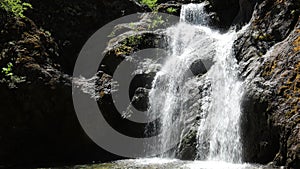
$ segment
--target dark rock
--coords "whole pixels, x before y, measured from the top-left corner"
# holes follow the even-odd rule
[[[148,99],[149,91],[151,89],[147,89],[145,88],[140,87],[138,88],[137,88],[132,99],[132,104],[137,110],[142,111],[147,111],[149,106],[149,97]]]
[[[94,160],[110,160],[117,157],[106,152],[93,143],[84,132],[79,124],[73,107],[72,98],[71,78],[63,73],[59,64],[58,46],[49,33],[39,28],[29,18],[15,18],[1,11],[1,16],[6,16],[1,19],[0,25],[1,33],[0,31],[1,40],[0,47],[1,51],[0,58],[0,67],[6,67],[9,62],[13,64],[12,71],[14,78],[25,77],[25,82],[17,82],[0,72],[0,79],[4,79],[0,84],[0,101],[1,112],[0,119],[1,123],[0,130],[1,135],[0,140],[0,166],[9,167],[16,167],[56,165],[61,165],[79,163],[89,163]],[[14,83],[13,89],[8,88],[9,83]]]
[[[129,91],[129,96],[133,106],[138,110],[141,111],[147,111],[149,104],[149,100],[148,95],[150,90],[152,86],[152,82],[155,76],[155,75],[154,71],[153,73],[135,75],[130,84]]]
[[[39,26],[50,32],[60,47],[58,52],[60,53],[59,63],[61,64],[63,70],[68,74],[72,74],[76,59],[81,49],[84,44],[92,34],[106,24],[125,15],[132,14],[144,10],[139,5],[130,0],[116,0],[112,1],[108,0],[53,0],[54,1],[44,0],[37,1],[33,0],[29,0],[33,7],[33,9],[26,11],[25,15],[32,19]]]
[[[279,150],[279,132],[277,128],[273,126],[269,116],[266,112],[267,112],[268,104],[265,102],[254,96],[245,96],[242,105],[242,113],[243,111],[241,126],[242,133],[242,137],[244,161],[249,161],[257,163],[261,163],[265,164],[273,160],[276,154]]]
[[[137,123],[125,118],[127,114],[133,113],[126,110],[123,110],[126,112],[120,112],[115,106],[112,93],[108,92],[111,88],[111,83],[104,83],[107,81],[112,81],[114,73],[121,62],[131,62],[131,59],[127,60],[131,55],[134,61],[134,53],[147,48],[165,48],[165,39],[161,32],[162,31],[147,31],[143,30],[139,31],[131,31],[137,27],[148,27],[148,23],[142,22],[131,23],[131,27],[127,24],[117,25],[118,31],[115,35],[109,42],[104,52],[104,58],[101,63],[99,70],[103,73],[100,77],[99,81],[99,85],[105,87],[101,87],[99,92],[101,96],[98,103],[100,109],[105,118],[114,129],[121,133],[128,136],[140,138],[143,137],[148,137],[156,135],[158,131],[152,131],[146,134],[145,131],[146,126],[158,124],[158,120],[148,123]],[[136,74],[131,81],[129,88],[129,98],[133,105],[137,110],[144,111],[148,109],[148,91],[151,87],[151,84],[155,75],[155,72],[143,72],[140,74]],[[125,32],[122,32],[124,28]],[[107,84],[109,85],[102,85]]]
[[[298,19],[297,8],[295,2],[286,0],[278,3],[271,0],[264,1],[255,9],[251,23],[249,27],[243,35],[238,38],[235,43],[235,49],[236,57],[239,61],[243,60],[245,62],[250,58],[252,58],[248,56],[256,56],[256,57],[264,55],[274,44],[281,41],[286,38],[293,28]]]
[[[240,0],[238,1],[239,5],[239,10],[237,14],[232,22],[234,23],[232,24],[238,24],[238,25],[247,23],[247,22],[251,19],[255,4],[260,1],[262,0]]]
[[[210,68],[213,63],[212,61],[208,60],[200,60],[202,59],[194,61],[190,67],[190,69],[195,76],[202,75],[206,73]]]
[[[161,32],[144,31],[132,32],[134,31],[130,31],[126,33],[128,34],[123,34],[112,39],[109,43],[107,47],[104,52],[104,57],[101,63],[101,65],[100,70],[112,76],[118,65],[127,58],[127,57],[140,50],[150,48],[162,48],[162,50],[165,46],[165,36],[161,34]],[[134,39],[134,44],[129,41],[133,39]]]
[[[207,154],[208,156],[207,145],[207,140],[203,140],[202,146],[198,147],[197,146],[199,144],[197,137],[198,128],[201,120],[206,118],[207,114],[203,112],[200,116],[199,113],[204,111],[200,108],[204,105],[198,104],[200,105],[194,104],[197,102],[201,99],[202,99],[208,95],[209,94],[204,91],[209,91],[210,89],[210,84],[209,82],[205,80],[205,75],[198,77],[199,82],[200,86],[196,89],[197,93],[195,91],[194,96],[193,96],[184,103],[183,104],[185,107],[187,111],[182,113],[182,117],[181,117],[183,124],[184,127],[181,133],[180,141],[176,152],[176,157],[183,160],[196,160],[194,159],[206,160]],[[198,154],[198,152],[200,152],[203,154]],[[202,148],[201,150],[198,148]],[[191,93],[193,93],[192,90]]]
[[[248,22],[251,18],[254,6],[257,1],[255,0],[254,1],[250,0],[228,0],[224,1],[216,0],[208,0],[210,4],[210,8],[208,8],[208,11],[211,12],[216,13],[216,18],[217,16],[219,22],[214,22],[216,23],[218,28],[227,28],[235,24],[239,24]]]
[[[180,143],[178,148],[176,154],[177,157],[183,160],[192,160],[196,159],[197,155],[197,127],[196,129],[195,127],[190,130],[189,131],[182,139],[181,137],[181,143]]]
[[[137,93],[137,88],[138,90],[141,86],[141,88],[150,89],[152,88],[152,82],[155,76],[155,72],[151,72],[153,73],[149,73],[139,74],[135,75],[131,82],[129,89],[129,96],[132,101],[132,99],[134,95],[136,91]]]
[[[246,89],[246,95],[243,106],[243,134],[245,150],[245,160],[249,162],[255,162],[266,163],[273,159],[273,164],[280,166],[284,165],[289,168],[299,168],[299,153],[300,155],[299,146],[299,116],[300,109],[299,100],[299,58],[299,10],[299,2],[291,0],[275,1],[267,0],[260,3],[255,9],[251,24],[247,29],[235,43],[236,56],[239,62],[241,73],[247,84]]]

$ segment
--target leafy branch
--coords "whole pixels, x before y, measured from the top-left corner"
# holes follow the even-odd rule
[[[7,67],[3,67],[1,73],[3,73],[5,77],[6,78],[3,78],[0,82],[4,83],[8,83],[9,88],[16,88],[16,84],[21,83],[26,81],[26,78],[24,77],[18,76],[13,73],[13,65],[10,61],[7,65]]]
[[[32,8],[32,5],[28,3],[24,2],[23,2],[20,0],[1,0],[0,3],[0,7],[9,12],[13,13],[15,16],[23,18],[25,17],[23,13],[25,11],[29,8]]]
[[[158,6],[157,4],[157,0],[140,0],[140,4],[141,3],[148,6],[152,11],[157,11],[157,6]]]

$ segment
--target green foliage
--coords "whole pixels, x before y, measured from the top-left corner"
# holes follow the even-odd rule
[[[2,73],[6,74],[4,75],[7,76],[12,76],[13,75],[12,70],[13,65],[10,61],[7,65],[7,67],[2,68]]]
[[[165,22],[162,17],[163,16],[155,15],[154,18],[153,18],[151,23],[148,27],[149,31],[150,29],[154,29],[161,25],[165,23]]]
[[[142,36],[140,35],[132,35],[134,36],[130,36],[122,42],[121,46],[118,47],[115,52],[116,55],[127,55],[131,53],[134,49],[134,47],[138,45],[141,41],[142,40]]]
[[[10,61],[7,65],[7,67],[3,67],[1,73],[3,73],[5,77],[1,80],[0,81],[0,82],[5,83],[7,83],[10,89],[11,88],[16,88],[16,84],[21,83],[26,81],[26,78],[25,77],[21,77],[16,75],[14,75],[13,70],[13,65]]]
[[[1,0],[0,3],[0,7],[9,12],[12,12],[15,16],[23,18],[25,17],[23,13],[25,11],[29,8],[32,8],[32,5],[28,3],[24,2],[23,2],[20,0]]]
[[[141,3],[148,6],[150,9],[154,11],[155,10],[157,10],[157,0],[140,0]]]
[[[173,13],[177,12],[177,9],[173,8],[174,7],[170,7],[168,8],[167,9],[168,14],[169,13]]]
[[[139,44],[140,40],[141,42],[142,36],[140,35],[136,35],[138,36],[132,36],[128,37],[128,44],[131,45],[135,45]]]
[[[152,31],[157,28],[163,24],[167,23],[166,22],[163,17],[159,15],[158,11],[159,7],[157,3],[157,0],[139,0],[140,3],[148,6],[152,11],[152,12],[149,18],[146,22],[146,26],[137,24],[133,22],[129,23],[128,24],[127,28],[131,29],[131,31],[135,32],[135,34],[131,36],[129,36],[118,44],[121,45],[117,47],[114,52],[116,56],[129,55],[131,55],[133,51],[134,52],[136,48],[138,48],[142,41],[143,43],[143,36],[138,34],[140,30],[141,31],[148,30],[148,31]],[[120,27],[115,27],[111,33],[107,36],[111,38],[116,37],[116,31],[117,31],[122,28]],[[177,10],[173,8],[170,8],[169,11],[172,12],[176,12]]]

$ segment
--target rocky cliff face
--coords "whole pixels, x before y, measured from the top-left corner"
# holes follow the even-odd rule
[[[1,82],[0,87],[1,92],[0,99],[1,114],[0,119],[1,123],[0,128],[0,167],[51,165],[56,165],[70,163],[90,163],[94,161],[105,161],[120,158],[103,150],[90,140],[81,128],[73,108],[72,98],[71,77],[66,74],[71,74],[78,54],[82,46],[92,33],[108,22],[121,16],[143,10],[137,5],[129,1],[106,1],[29,1],[35,7],[25,14],[28,18],[17,18],[0,9],[0,37],[0,65],[1,69],[10,67],[8,72],[0,75]]]
[[[248,85],[247,90],[243,104],[244,109],[243,130],[243,137],[245,148],[245,161],[265,163],[272,161],[277,165],[284,165],[293,168],[300,168],[300,147],[299,114],[300,110],[299,99],[299,61],[300,57],[299,50],[299,1],[287,0],[280,1],[266,0],[256,6],[255,12],[250,25],[246,32],[237,40],[235,44],[236,56],[239,61],[241,75],[246,81]]]
[[[5,11],[1,11],[1,20],[0,24],[1,32],[0,34],[1,38],[0,46],[1,50],[0,59],[0,64],[2,68],[6,68],[8,63],[12,63],[11,77],[1,73],[0,77],[2,81],[0,88],[1,93],[0,98],[1,113],[0,118],[1,123],[0,128],[1,137],[0,138],[0,166],[4,168],[8,167],[25,166],[49,165],[79,162],[91,162],[93,159],[98,160],[101,155],[106,156],[103,160],[113,159],[113,156],[98,148],[85,134],[82,130],[77,120],[76,114],[74,113],[71,94],[71,80],[69,76],[63,73],[60,63],[59,47],[49,32],[42,30],[31,20],[27,18],[20,19],[8,15]],[[22,77],[25,81],[15,80]]]
[[[143,11],[144,9],[136,3],[130,0],[113,0],[115,1],[107,0],[57,0],[51,1],[47,0],[35,1],[28,1],[34,6],[32,10],[27,11],[26,15],[33,20],[40,27],[51,32],[59,47],[60,59],[59,61],[63,69],[66,73],[71,74],[78,54],[84,44],[93,33],[106,24],[125,15]]]
[[[299,52],[299,1],[287,0],[280,1],[270,0],[266,0],[257,2],[255,8],[251,8],[245,4],[252,4],[245,1],[240,1],[240,11],[234,20],[241,25],[250,18],[248,15],[254,11],[250,24],[246,31],[235,41],[234,49],[240,68],[241,78],[245,80],[246,86],[246,93],[242,105],[243,113],[242,118],[242,136],[244,148],[244,161],[266,164],[270,162],[275,165],[280,166],[286,166],[289,168],[299,168],[300,162],[299,156],[300,152],[299,147],[300,140],[299,129],[299,115],[300,111],[299,98],[299,61],[300,57]],[[196,145],[195,142],[197,132],[192,124],[189,131],[183,137],[177,154],[179,158],[186,159],[195,158]]]

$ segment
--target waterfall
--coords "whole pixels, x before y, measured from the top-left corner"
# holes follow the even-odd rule
[[[240,118],[241,114],[240,105],[241,96],[243,95],[242,84],[238,79],[237,64],[231,50],[235,37],[235,33],[231,32],[226,34],[220,35],[217,39],[216,54],[214,59],[215,63],[208,72],[206,77],[210,79],[211,86],[210,91],[210,98],[209,102],[205,101],[208,105],[206,110],[207,116],[201,120],[198,130],[198,155],[201,159],[201,155],[202,155],[208,152],[207,156],[208,160],[218,160],[237,163],[241,162],[242,150],[240,139]]]
[[[240,110],[240,100],[243,92],[241,87],[242,83],[238,80],[237,73],[237,64],[235,59],[231,52],[232,46],[236,36],[236,32],[232,31],[222,34],[212,30],[206,26],[208,21],[208,16],[204,11],[205,3],[200,4],[190,4],[182,6],[180,22],[176,25],[167,29],[166,32],[168,38],[168,56],[163,64],[161,69],[155,76],[149,95],[149,103],[150,107],[148,111],[149,115],[160,119],[160,123],[154,128],[160,131],[158,146],[161,152],[168,152],[170,143],[179,140],[183,130],[188,122],[185,117],[189,114],[200,116],[197,138],[198,159],[205,160],[215,160],[239,163],[241,159],[240,127],[239,127],[241,111]],[[175,156],[173,151],[164,156],[171,157]],[[198,70],[194,70],[193,65],[197,65]]]
[[[190,3],[192,4],[182,5],[182,7],[180,15],[180,22],[183,22],[198,25],[206,25],[208,22],[209,16],[204,10],[206,3],[196,4],[194,4]]]

